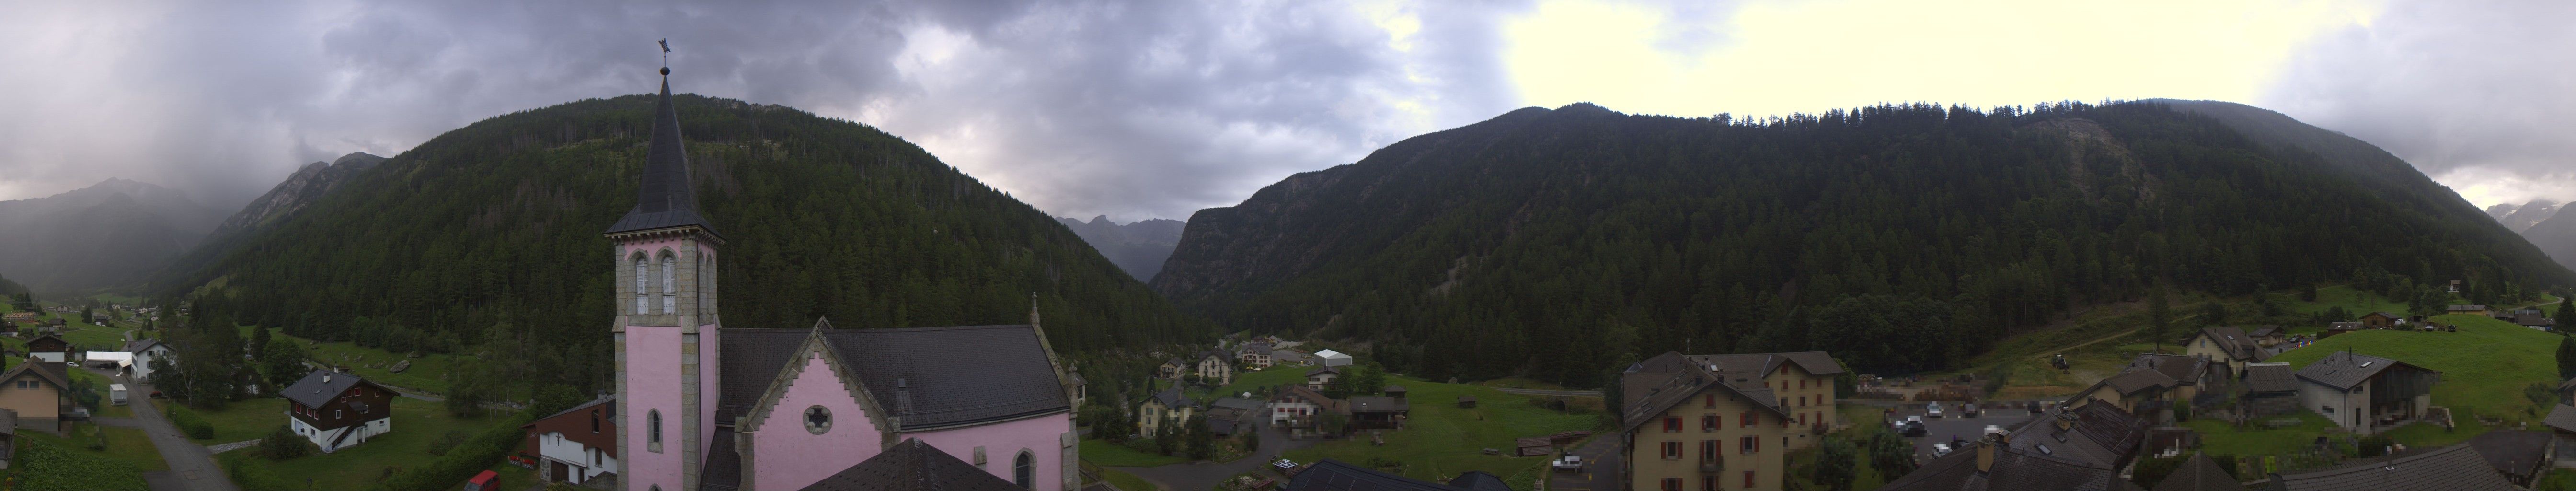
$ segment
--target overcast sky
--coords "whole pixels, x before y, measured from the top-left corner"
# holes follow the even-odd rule
[[[89,0],[0,4],[0,150],[0,200],[43,196],[119,176],[181,188],[211,203],[236,204],[270,187],[299,165],[359,150],[391,157],[448,129],[507,112],[652,90],[660,55],[652,41],[670,38],[675,90],[795,107],[879,127],[1052,214],[1183,219],[1198,208],[1229,205],[1287,174],[1344,164],[1402,138],[1485,119],[1515,108],[1588,101],[1629,113],[1762,115],[1913,101],[1983,106],[2158,97],[2239,101],[2269,108],[2382,145],[2479,204],[2575,196],[2576,114],[2576,2],[2178,1],[2157,2],[1844,0],[1814,1],[1093,1],[845,1],[661,3],[632,1],[210,2]]]

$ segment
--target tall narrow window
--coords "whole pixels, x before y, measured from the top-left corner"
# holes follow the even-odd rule
[[[1025,449],[1015,458],[1014,469],[1014,475],[1015,483],[1025,489],[1034,489],[1034,458],[1031,452]]]
[[[676,310],[676,260],[666,252],[660,259],[661,314],[673,314]]]
[[[644,256],[639,252],[633,257],[635,282],[634,287],[635,302],[634,313],[638,315],[647,314],[650,279],[650,270]]]
[[[599,411],[592,411],[590,414],[590,431],[595,434],[599,433],[601,429],[601,415]]]
[[[648,412],[648,443],[659,444],[662,440],[662,431],[661,418],[657,410]]]

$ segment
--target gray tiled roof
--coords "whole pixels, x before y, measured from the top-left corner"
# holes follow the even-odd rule
[[[129,353],[138,353],[155,345],[163,345],[160,340],[147,338],[130,341],[124,345],[123,351]]]
[[[1153,399],[1169,409],[1190,408],[1199,407],[1196,402],[1183,396],[1180,387],[1176,385],[1153,395]]]
[[[2043,454],[2058,459],[2074,461],[2105,468],[2118,468],[2126,465],[2145,438],[2147,423],[2111,404],[2095,403],[2068,409],[2051,406],[2022,423],[2011,426],[2008,446],[2015,451]],[[2059,428],[2060,422],[2068,423],[2066,428]]]
[[[2219,466],[2204,453],[2195,453],[2154,487],[2153,491],[2247,491],[2240,481]]]
[[[740,454],[734,446],[734,434],[729,426],[719,426],[715,431],[710,442],[709,455],[702,467],[700,477],[702,488],[710,490],[730,491],[738,489],[741,481],[741,465]]]
[[[1776,415],[1787,416],[1774,392],[1758,377],[1760,360],[1741,357],[1716,359],[1693,357],[1668,352],[1630,366],[1621,376],[1627,414],[1620,415],[1623,431],[1632,430],[1666,410],[1705,390],[1714,389],[1726,391],[1770,410]],[[1705,368],[1712,364],[1720,367],[1716,373]]]
[[[801,491],[1026,491],[1015,484],[976,467],[917,439],[908,439],[870,458],[807,486]]]
[[[1358,396],[1349,398],[1348,405],[1350,412],[1409,412],[1409,407],[1405,399],[1381,396]]]
[[[2209,360],[2195,356],[2149,353],[2142,353],[2133,359],[2123,371],[2142,370],[2153,370],[2163,374],[2180,385],[2195,385],[2206,374],[2211,364]]]
[[[1213,408],[1217,408],[1236,409],[1246,411],[1257,411],[1267,404],[1262,401],[1235,397],[1223,397],[1209,404]]]
[[[1834,361],[1828,352],[1821,351],[1800,352],[1699,355],[1689,355],[1689,359],[1699,364],[1719,366],[1721,370],[1729,372],[1748,371],[1758,373],[1766,377],[1785,364],[1793,363],[1814,375],[1832,375],[1844,373],[1844,368]]]
[[[2576,433],[2576,406],[2565,404],[2556,404],[2543,421],[2545,425],[2562,432]]]
[[[2553,440],[2551,433],[2497,429],[2471,438],[2465,444],[2481,455],[2493,468],[2507,475],[2528,474],[2539,468],[2547,461],[2546,457]]]
[[[890,329],[821,329],[826,343],[876,399],[877,406],[898,413],[904,431],[1008,419],[1070,410],[1061,382],[1033,327],[1026,325],[1000,325]],[[719,405],[719,422],[745,413],[761,397],[811,331],[802,329],[728,329],[722,332],[723,384]]]
[[[1283,491],[1483,491],[1477,488],[1464,488],[1442,483],[1418,480],[1365,468],[1331,459],[1325,459],[1315,463],[1289,480]],[[1462,475],[1459,480],[1473,481]]]
[[[2419,370],[2423,369],[2389,359],[2344,352],[2334,352],[2297,372],[2298,378],[2315,382],[2336,388],[2348,390],[2378,374],[2397,366],[2403,365]]]
[[[1482,471],[1469,471],[1459,475],[1448,483],[1449,486],[1466,489],[1473,491],[1509,491],[1513,489],[1498,476]]]
[[[1977,449],[1985,443],[1972,443],[1966,448],[1927,462],[1916,470],[1880,488],[1881,491],[2124,491],[2139,489],[2120,477],[2115,469],[2065,460],[2029,452],[2010,450],[1996,450],[1992,468],[1986,472],[1977,472]]]
[[[2196,336],[2208,338],[2232,359],[2249,360],[2257,356],[2258,344],[2238,326],[2218,326],[2205,328]]]
[[[2454,445],[2390,459],[2357,459],[2343,466],[2319,471],[2280,476],[2270,490],[2277,491],[2506,491],[2518,489],[2466,445]]]
[[[2149,370],[2137,370],[2123,373],[2107,378],[2102,382],[2122,394],[2133,394],[2151,389],[2168,388],[2177,385],[2177,381],[2170,377],[2157,371]]]
[[[2246,369],[2246,389],[2251,392],[2287,392],[2296,390],[2296,374],[2287,364],[2262,363],[2264,364],[2249,364]]]
[[[324,370],[315,370],[296,382],[281,390],[280,395],[293,401],[308,407],[319,407],[350,388],[365,382],[361,378],[355,375]]]
[[[665,78],[658,99],[638,203],[629,212],[604,232],[608,234],[689,226],[700,227],[715,235],[715,228],[697,211],[688,163],[677,116],[670,98],[669,82]]]

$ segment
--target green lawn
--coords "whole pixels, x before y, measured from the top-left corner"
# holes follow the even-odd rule
[[[1204,402],[1209,402],[1221,397],[1238,396],[1244,392],[1251,392],[1254,399],[1265,399],[1270,395],[1272,387],[1290,383],[1303,383],[1305,379],[1304,375],[1312,367],[1282,366],[1275,366],[1266,370],[1238,373],[1232,383],[1211,391],[1191,391],[1191,396]]]
[[[2388,358],[2442,372],[2441,383],[2435,387],[2432,404],[2455,410],[2454,420],[2467,426],[2473,414],[2505,419],[2508,423],[2537,421],[2536,407],[2523,396],[2525,386],[2535,383],[2556,384],[2555,350],[2562,337],[2477,315],[2446,315],[2433,318],[2439,322],[2459,325],[2459,332],[2425,332],[2386,330],[2365,330],[2335,336],[2268,360],[2303,367],[2334,352],[2350,349],[2359,354]]]
[[[411,366],[403,373],[394,373],[380,367],[389,367],[405,358],[403,354],[390,353],[380,349],[362,347],[346,342],[327,342],[307,347],[315,362],[327,365],[343,365],[369,381],[432,394],[443,394],[448,384],[442,377],[451,365],[461,357],[448,354],[425,354],[419,358],[410,358]],[[279,330],[271,330],[274,337],[294,339],[301,344],[311,340],[288,335]],[[244,326],[245,339],[250,339],[249,327]]]
[[[1081,440],[1079,449],[1081,460],[1104,466],[1129,467],[1150,467],[1185,462],[1184,458],[1138,451],[1118,444],[1100,440]]]
[[[2289,454],[2312,446],[2315,438],[2336,429],[2336,424],[2313,412],[2300,412],[2291,416],[2299,419],[2301,424],[2282,428],[2272,428],[2262,423],[2270,418],[2257,419],[2241,429],[2216,419],[2196,419],[2182,424],[2201,435],[2204,451],[2212,455],[2253,456]]]
[[[2413,423],[2383,432],[2394,441],[2412,448],[2434,448],[2458,444],[2478,435],[2487,432],[2488,428],[2474,421],[2458,421],[2455,429],[2447,431],[2440,427],[2429,423]]]
[[[145,472],[167,470],[167,465],[145,431],[139,428],[104,427],[83,423],[76,423],[70,436],[59,436],[39,431],[20,432],[20,437],[44,441],[77,453],[99,456],[119,461],[132,463]],[[88,445],[102,430],[109,442],[105,451],[91,451]]]
[[[308,456],[281,462],[260,461],[271,467],[277,475],[313,479],[316,489],[364,489],[384,476],[387,468],[407,468],[424,464],[436,458],[431,452],[442,434],[451,430],[460,430],[472,434],[509,419],[509,415],[496,414],[474,419],[454,418],[445,413],[440,404],[406,398],[395,398],[393,404],[394,418],[391,432],[334,453]]]
[[[215,428],[215,438],[208,440],[204,444],[220,444],[262,438],[274,431],[276,427],[286,424],[285,410],[288,404],[283,398],[261,398],[229,403],[222,411],[191,410]],[[401,431],[404,420],[396,419],[397,431]],[[166,399],[155,404],[171,404]]]
[[[2275,298],[2286,310],[2298,314],[2311,316],[2334,307],[2342,307],[2349,315],[2358,316],[2376,311],[2386,311],[2406,315],[2406,302],[2386,299],[2374,293],[2358,291],[2347,284],[2319,288],[2317,300],[2312,302],[2298,300],[2299,292],[2276,294]],[[2308,333],[2324,326],[2298,326],[2307,328]]]
[[[1112,485],[1124,491],[1155,491],[1163,488],[1138,476],[1113,469],[1102,469],[1098,472]]]
[[[1320,442],[1315,446],[1286,453],[1284,457],[1301,462],[1312,462],[1328,458],[1359,464],[1378,457],[1402,463],[1400,473],[1409,477],[1444,482],[1465,471],[1478,470],[1505,476],[1527,475],[1548,457],[1515,457],[1482,454],[1483,448],[1514,449],[1514,439],[1572,430],[1596,429],[1604,419],[1600,414],[1566,414],[1533,405],[1528,397],[1504,393],[1485,386],[1437,383],[1391,376],[1389,381],[1409,388],[1410,416],[1406,429],[1385,431],[1386,446],[1371,445],[1366,431],[1346,440]],[[1476,408],[1459,408],[1453,403],[1459,395],[1472,395],[1480,401]]]

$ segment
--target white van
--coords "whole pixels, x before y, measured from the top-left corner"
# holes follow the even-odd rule
[[[109,387],[109,395],[113,405],[128,405],[128,392],[125,385],[121,384],[111,384]]]

